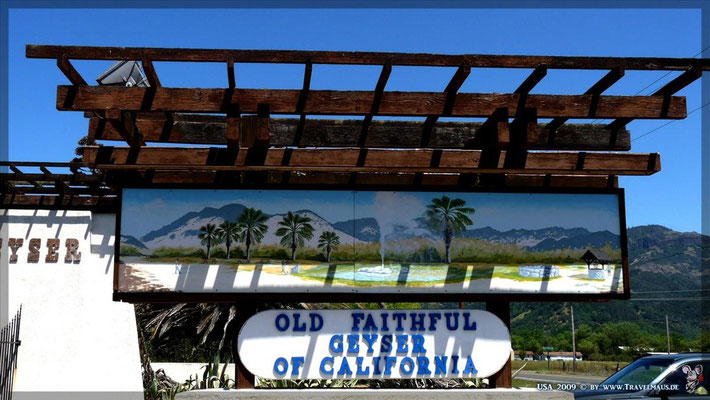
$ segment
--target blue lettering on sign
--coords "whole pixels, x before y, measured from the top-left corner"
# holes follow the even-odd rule
[[[407,343],[409,336],[407,335],[396,335],[397,344],[397,348],[396,350],[397,354],[406,354],[408,351],[408,343]]]
[[[380,347],[380,352],[383,354],[389,354],[392,350],[392,342],[393,336],[391,335],[383,335],[381,340]]]
[[[459,356],[457,355],[453,355],[451,356],[452,364],[452,369],[451,373],[454,374],[459,374],[458,365]]]
[[[413,335],[412,336],[413,347],[412,350],[412,354],[422,354],[426,353],[426,349],[424,347],[424,336],[417,334]]]
[[[299,374],[299,369],[303,364],[305,361],[304,357],[293,357],[291,358],[292,366],[292,375],[298,376],[297,375]]]
[[[364,370],[362,367],[363,359],[363,357],[356,357],[356,367],[357,365],[356,371],[356,375],[369,375],[370,368],[368,367],[367,366]]]
[[[397,322],[397,326],[396,331],[404,331],[403,323],[402,322],[406,317],[406,313],[393,313],[392,316]]]
[[[277,358],[274,364],[274,371],[275,375],[280,376],[285,375],[288,369],[288,362],[285,358],[281,357],[280,357],[278,358]]]
[[[373,358],[373,374],[375,375],[379,375],[383,372],[380,369],[379,365],[380,363],[381,357],[375,357],[377,358]]]
[[[351,329],[354,333],[359,331],[359,326],[360,322],[364,317],[364,313],[352,313],[351,316],[352,316],[353,324]]]
[[[310,313],[312,314],[309,314],[311,320],[311,324],[310,331],[312,332],[319,331],[323,326],[324,322],[323,318],[320,314],[314,313]]]
[[[400,365],[400,372],[404,375],[408,376],[412,374],[414,370],[414,362],[412,358],[410,357],[404,357],[401,362]]]
[[[411,323],[410,330],[413,331],[424,331],[425,329],[424,325],[425,315],[427,314],[421,313],[410,313],[411,319]],[[419,319],[416,318],[419,317]]]
[[[470,313],[466,312],[467,313],[463,313],[464,319],[464,325],[463,329],[466,330],[476,330],[476,322],[474,321],[470,323],[469,322]]]
[[[426,357],[416,357],[418,369],[417,370],[417,375],[429,375],[432,373],[431,372],[428,367],[429,363],[429,359]]]
[[[463,374],[467,375],[468,374],[475,374],[478,372],[475,367],[473,361],[471,357],[469,356],[467,360],[465,368],[463,372]]]
[[[441,313],[430,313],[429,316],[430,321],[429,328],[430,331],[436,331],[436,325],[437,321],[441,319],[442,317]]]
[[[378,334],[373,332],[389,332],[389,313],[381,313],[379,319],[374,313],[352,312],[352,331],[364,333],[335,334],[330,337],[328,347],[330,355],[322,358],[318,367],[322,377],[342,376],[388,376],[392,374],[393,369],[398,367],[402,376],[439,376],[448,374],[469,376],[476,375],[478,371],[471,356],[463,357],[455,354],[437,355],[431,354],[432,358],[426,357],[427,352],[425,335],[410,332],[435,332],[445,324],[447,330],[477,331],[477,325],[470,312],[413,312],[409,313],[401,312],[391,313],[395,332],[405,332],[404,324],[410,319],[407,333],[397,334]],[[295,332],[317,332],[323,329],[325,322],[323,314],[315,312],[301,314],[296,312],[291,314],[278,313],[274,321],[276,329],[281,332],[291,330]],[[273,365],[274,375],[281,378],[290,372],[292,376],[300,376],[306,363],[306,357],[277,357]],[[379,339],[379,353],[377,357],[373,356]],[[459,360],[463,365],[463,371],[459,371]],[[354,369],[349,363],[355,362]],[[367,357],[358,355],[366,353]],[[398,356],[390,356],[393,352]],[[346,355],[353,357],[348,360]]]
[[[343,357],[341,366],[338,372],[338,375],[352,375],[352,371],[349,366],[347,359],[348,358],[344,358]]]
[[[443,314],[445,315],[447,329],[451,331],[454,331],[458,329],[458,318],[459,314],[458,312],[454,313],[448,312]]]
[[[350,353],[358,353],[359,351],[359,335],[355,334],[348,334],[347,337],[348,344],[348,348],[347,352]]]
[[[278,314],[275,320],[276,329],[282,332],[286,331],[289,327],[290,323],[290,321],[287,315],[283,313],[279,314]]]
[[[299,323],[300,319],[300,315],[301,314],[298,313],[294,314],[294,324],[293,331],[296,332],[305,332],[306,330],[306,323],[302,321],[300,326]]]
[[[367,335],[368,334],[363,334],[362,336],[367,345],[367,354],[373,354],[374,352],[373,346],[378,336],[377,334]]]
[[[378,331],[378,329],[371,314],[368,314],[366,318],[365,324],[363,327],[363,331]]]
[[[334,362],[334,357],[324,357],[321,362],[320,365],[320,370],[321,374],[326,375],[332,375],[334,371],[333,366]],[[330,367],[327,370],[326,367]]]
[[[381,331],[389,331],[387,319],[389,314],[387,313],[382,313],[381,316],[382,320],[382,324]]]
[[[435,374],[446,374],[446,364],[448,357],[446,356],[435,356],[434,361],[435,359]]]
[[[385,372],[384,370],[385,375],[390,375],[392,367],[396,364],[396,357],[387,356],[386,358],[385,356]]]
[[[332,352],[336,354],[341,354],[343,351],[343,335],[333,335],[330,340],[329,347],[331,351]]]

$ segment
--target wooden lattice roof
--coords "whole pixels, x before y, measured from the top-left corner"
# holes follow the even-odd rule
[[[72,84],[57,87],[57,110],[83,112],[88,119],[88,134],[81,149],[83,165],[93,172],[71,180],[99,179],[109,191],[124,183],[237,187],[245,185],[288,186],[300,184],[438,186],[450,188],[478,186],[572,187],[614,187],[619,175],[650,175],[660,170],[660,156],[656,153],[630,153],[630,134],[625,125],[635,119],[681,119],[686,117],[686,100],[674,94],[700,77],[710,66],[710,59],[682,58],[638,58],[435,54],[354,52],[134,48],[27,45],[26,57],[53,59]],[[90,86],[72,64],[71,60],[139,60],[150,87]],[[381,65],[381,72],[371,91],[311,90],[310,85],[314,64]],[[224,88],[178,88],[162,86],[153,62],[216,62],[225,64]],[[237,87],[238,63],[303,64],[303,85],[301,89],[250,89]],[[385,91],[393,66],[458,67],[442,92]],[[512,93],[464,93],[458,91],[475,68],[527,68],[532,72]],[[578,94],[530,94],[550,69],[607,70],[606,74],[586,91]],[[62,184],[44,186],[40,178],[56,177],[48,172],[34,177],[17,170],[21,163],[14,163],[12,174],[3,174],[3,204],[25,204],[29,195],[50,191],[68,201]],[[650,95],[607,96],[604,92],[623,77],[626,70],[681,71],[677,77]],[[310,115],[359,116],[358,120],[308,119]],[[569,123],[569,119],[612,119],[610,124]],[[89,186],[80,190],[104,202],[107,194]],[[485,122],[440,122],[440,118],[485,118]],[[387,116],[421,118],[425,121],[378,120]],[[271,118],[271,115],[290,115],[294,118]],[[48,180],[66,183],[67,178]],[[108,145],[120,141],[124,146]]]

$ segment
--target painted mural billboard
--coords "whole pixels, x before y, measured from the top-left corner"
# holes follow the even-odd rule
[[[445,192],[321,190],[259,190],[159,189],[125,188],[122,194],[119,259],[115,290],[119,293],[329,293],[458,294],[603,295],[618,297],[628,293],[623,195],[620,190],[597,193]]]

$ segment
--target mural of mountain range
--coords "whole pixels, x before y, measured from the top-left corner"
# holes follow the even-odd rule
[[[617,246],[620,239],[619,235],[606,231],[591,232],[584,228],[573,228],[551,227],[531,230],[527,229],[519,229],[500,231],[490,227],[465,230],[460,236],[478,239],[500,244],[515,245],[534,251],[542,251],[569,248],[602,247],[607,244]],[[127,235],[121,236],[121,242],[142,249],[155,249],[161,247],[201,247],[198,237],[200,227],[208,223],[218,225],[226,220],[235,220],[246,208],[243,204],[234,203],[225,205],[219,208],[207,207],[198,212],[190,212],[168,224],[139,238]],[[311,210],[299,210],[294,213],[309,217],[315,230],[313,238],[305,244],[316,248],[318,238],[323,231],[335,231],[340,237],[341,244],[347,244],[363,242],[378,242],[383,234],[382,229],[375,218],[367,217],[331,223]],[[413,226],[397,225],[389,227],[385,233],[387,240],[402,240],[417,237],[425,237],[436,240],[442,235],[438,232],[433,232],[425,228],[422,221],[415,220]],[[280,239],[274,235],[279,223],[284,214],[267,215],[268,232],[261,243],[278,243]]]
[[[380,239],[380,227],[375,218],[361,218],[357,219],[337,222],[333,224],[334,228],[349,235],[354,237],[359,240],[366,242],[378,242]]]
[[[533,248],[545,240],[552,240],[558,242],[563,240],[591,234],[586,228],[573,228],[551,227],[533,230],[523,229],[516,229],[505,231],[499,231],[490,227],[484,227],[465,231],[462,235],[463,237],[480,239],[496,243],[517,245],[523,247]],[[579,246],[584,246],[587,244],[582,244]],[[551,247],[555,249],[560,247]],[[549,245],[542,245],[544,247]]]
[[[200,240],[198,236],[200,227],[209,224],[218,225],[226,220],[234,221],[246,208],[243,204],[227,204],[219,208],[207,207],[198,212],[190,212],[170,223],[156,230],[150,232],[139,239],[132,236],[122,236],[121,242],[143,249],[156,249],[162,247],[201,247]],[[335,231],[340,237],[341,244],[350,244],[362,241],[341,230],[317,214],[309,210],[301,210],[293,212],[311,219],[310,223],[314,229],[313,239],[306,241],[307,246],[316,247],[321,233],[325,231]],[[280,239],[274,235],[278,228],[278,224],[285,214],[276,214],[272,215],[266,214],[268,218],[266,222],[268,230],[261,243],[278,243]],[[347,230],[347,223],[343,222],[339,225]],[[348,231],[353,231],[352,225]]]

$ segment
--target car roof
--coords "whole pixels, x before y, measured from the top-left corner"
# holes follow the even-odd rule
[[[710,360],[710,353],[692,352],[688,352],[686,353],[666,354],[647,356],[642,359],[656,359],[675,360],[679,360],[691,358],[700,358]]]

